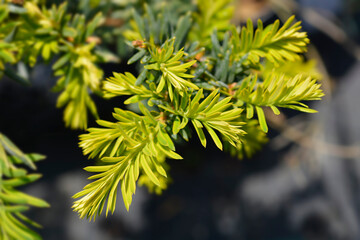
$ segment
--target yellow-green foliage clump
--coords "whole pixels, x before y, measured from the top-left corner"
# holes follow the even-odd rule
[[[134,11],[131,23],[123,33],[128,42],[134,49],[134,54],[129,60],[128,64],[137,64],[140,73],[136,76],[130,73],[117,73],[103,82],[103,95],[108,98],[127,96],[125,103],[138,106],[139,113],[115,108],[114,122],[97,120],[99,127],[88,129],[88,133],[80,135],[80,145],[85,155],[100,160],[102,165],[89,167],[84,170],[97,173],[89,178],[94,181],[73,197],[78,198],[72,207],[83,217],[94,219],[105,209],[106,213],[115,211],[117,191],[121,190],[125,206],[128,210],[138,182],[159,193],[167,187],[168,169],[165,159],[182,159],[176,152],[174,141],[181,139],[187,141],[196,136],[205,148],[208,144],[210,138],[220,150],[226,150],[239,157],[250,156],[266,142],[266,133],[268,129],[263,108],[270,107],[275,114],[280,114],[280,108],[288,108],[303,112],[311,113],[316,111],[308,107],[303,101],[320,100],[323,94],[315,74],[303,74],[307,67],[301,55],[306,52],[309,41],[306,33],[301,32],[300,22],[294,22],[293,16],[281,26],[279,21],[264,27],[260,19],[255,30],[251,20],[242,28],[230,25],[232,7],[229,0],[213,1],[199,1],[192,7],[193,11],[181,16],[174,12],[172,18],[168,18],[166,3],[161,10],[145,5],[145,11],[141,13]],[[289,66],[303,65],[297,72]]]

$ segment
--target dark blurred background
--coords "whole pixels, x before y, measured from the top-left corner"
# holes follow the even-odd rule
[[[94,162],[84,157],[78,145],[78,136],[82,132],[66,129],[62,120],[62,110],[55,108],[57,94],[49,91],[56,81],[47,65],[39,65],[30,73],[32,87],[24,87],[5,78],[0,81],[0,130],[8,136],[25,152],[38,152],[46,155],[47,159],[37,165],[44,178],[24,190],[49,201],[51,209],[36,209],[28,214],[45,228],[39,231],[45,240],[113,240],[138,239],[175,240],[192,239],[196,240],[215,239],[317,240],[326,239],[360,239],[360,61],[360,0],[243,0],[238,2],[234,21],[238,24],[249,17],[253,19],[262,18],[267,24],[278,18],[284,19],[294,12],[303,23],[304,30],[308,32],[312,43],[308,56],[317,60],[318,69],[323,75],[323,86],[326,96],[324,100],[312,106],[320,112],[312,115],[297,114],[291,111],[284,111],[287,118],[271,121],[270,142],[252,158],[240,161],[220,151],[212,144],[205,150],[195,138],[189,144],[177,147],[178,152],[184,157],[183,161],[169,161],[173,182],[161,196],[150,194],[144,186],[138,188],[129,213],[124,209],[120,193],[115,214],[107,219],[100,217],[95,223],[82,220],[71,209],[72,201],[71,196],[85,186],[87,174],[81,169]],[[107,101],[97,97],[96,101],[102,119],[110,119],[113,107],[122,105],[122,99]],[[108,64],[103,66],[106,76],[110,76],[112,71],[122,72],[127,68],[125,59],[122,64]]]

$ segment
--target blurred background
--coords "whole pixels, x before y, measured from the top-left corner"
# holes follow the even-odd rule
[[[93,162],[84,157],[78,145],[78,132],[66,129],[62,120],[62,110],[55,108],[57,94],[50,91],[56,80],[52,75],[49,66],[39,65],[30,73],[32,87],[24,87],[6,79],[0,80],[0,130],[8,136],[25,152],[38,152],[46,155],[47,159],[37,165],[44,178],[24,190],[51,203],[51,209],[37,209],[29,213],[30,217],[44,226],[40,232],[45,240],[113,240],[138,239],[175,240],[192,239],[196,240],[215,239],[317,240],[326,239],[360,239],[360,50],[360,0],[237,0],[234,22],[240,24],[248,18],[255,19],[260,18],[266,23],[270,23],[277,18],[286,19],[293,14],[303,22],[303,29],[308,32],[311,43],[307,57],[316,59],[318,68],[323,76],[322,83],[326,98],[312,107],[320,112],[316,114],[296,114],[292,111],[287,111],[279,118],[270,119],[270,142],[252,158],[240,161],[218,150],[213,144],[205,150],[195,138],[187,145],[177,147],[178,153],[184,157],[184,161],[169,161],[173,182],[161,196],[150,194],[145,187],[138,188],[129,213],[123,206],[120,193],[116,213],[107,219],[100,217],[95,223],[80,219],[71,209],[72,201],[71,196],[80,190],[87,182],[87,174],[81,169]],[[96,101],[102,119],[110,119],[113,106],[122,107],[121,99],[107,101],[97,97]],[[113,71],[121,72],[127,69],[126,59],[119,64],[107,64],[103,66],[106,76],[110,76]]]

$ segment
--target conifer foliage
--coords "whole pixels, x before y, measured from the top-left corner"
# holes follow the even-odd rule
[[[29,173],[26,169],[21,167],[22,164],[33,170],[37,169],[34,162],[44,159],[44,156],[37,154],[25,154],[12,142],[4,135],[0,133],[0,239],[5,240],[17,240],[26,239],[33,240],[42,238],[37,233],[30,229],[27,225],[37,228],[41,227],[39,224],[27,218],[23,213],[31,207],[49,207],[48,203],[38,198],[31,196],[16,189],[17,187],[28,184],[35,181],[41,177],[41,174]]]
[[[94,181],[73,197],[78,198],[72,207],[83,217],[94,219],[105,209],[106,213],[115,211],[117,191],[121,190],[125,206],[128,211],[139,180],[151,189],[165,189],[168,176],[166,159],[183,159],[176,153],[175,144],[181,139],[187,141],[194,135],[205,148],[210,138],[220,150],[224,149],[239,157],[250,156],[266,142],[266,133],[268,129],[263,108],[270,107],[276,115],[280,113],[279,108],[288,108],[309,113],[317,112],[309,108],[303,101],[319,100],[323,95],[318,80],[310,75],[280,73],[275,69],[290,62],[298,63],[302,61],[301,54],[306,51],[309,40],[305,32],[301,32],[300,22],[294,22],[294,17],[289,18],[281,27],[279,21],[264,27],[260,19],[255,30],[251,20],[242,29],[230,24],[232,6],[228,0],[215,1],[208,6],[199,0],[195,10],[175,19],[179,19],[176,23],[166,17],[166,7],[159,11],[146,4],[143,11],[133,11],[130,28],[123,32],[128,43],[134,50],[133,56],[129,59],[128,64],[137,64],[140,73],[136,76],[130,73],[115,73],[103,83],[104,96],[108,98],[126,96],[125,104],[138,106],[139,112],[128,111],[115,108],[113,115],[115,122],[97,120],[99,127],[88,129],[88,133],[80,135],[80,146],[91,159],[100,159],[101,165],[84,168],[89,172],[96,172],[89,179]],[[217,8],[222,9],[223,14],[216,14]]]
[[[128,211],[138,185],[146,185],[151,192],[160,193],[167,188],[170,181],[168,159],[183,159],[176,151],[176,143],[189,141],[191,137],[197,138],[204,148],[211,142],[218,148],[240,158],[250,157],[266,143],[268,129],[264,108],[269,108],[277,115],[282,107],[308,113],[316,112],[307,105],[306,101],[320,100],[323,95],[313,63],[305,61],[303,56],[309,43],[306,33],[301,31],[301,24],[291,17],[281,25],[279,20],[264,27],[260,19],[255,26],[251,20],[241,27],[231,24],[233,9],[232,0],[175,0],[169,1],[151,0],[143,6],[143,1],[118,1],[80,0],[79,4],[85,9],[83,14],[71,14],[67,3],[49,6],[46,1],[34,0],[15,1],[3,0],[0,4],[0,77],[5,75],[25,85],[30,85],[29,81],[16,71],[14,65],[27,65],[31,67],[40,61],[51,65],[58,82],[52,89],[60,93],[57,102],[57,107],[64,108],[64,124],[73,129],[86,129],[87,133],[81,135],[79,144],[84,154],[97,161],[100,165],[85,167],[86,171],[95,173],[88,178],[92,181],[74,196],[75,200],[73,208],[83,218],[95,219],[105,210],[106,214],[115,212],[119,190]],[[0,133],[0,239],[40,239],[37,234],[25,226],[24,222],[37,226],[22,214],[29,206],[48,207],[47,203],[18,191],[16,187],[37,180],[41,175],[27,173],[19,164],[35,169],[34,162],[44,157],[37,154],[25,155],[6,137]],[[136,67],[138,73],[116,73],[104,80],[99,63],[117,60],[115,55],[99,46],[103,42],[116,37],[118,46],[128,45],[132,54],[127,63]],[[120,97],[130,109],[114,108],[113,121],[99,120],[97,107],[92,99],[92,92],[105,99]],[[119,9],[124,16],[120,29],[111,29],[107,26]],[[97,121],[98,127],[87,128],[89,112]],[[67,1],[73,6],[77,1]]]
[[[54,5],[47,7],[46,1],[28,0],[1,0],[0,5],[0,79],[5,75],[9,78],[23,85],[31,85],[30,81],[26,77],[27,67],[32,67],[39,61],[46,63],[53,63],[54,75],[58,77],[57,85],[52,89],[61,93],[57,103],[57,107],[65,107],[64,118],[66,125],[74,129],[86,129],[89,110],[97,119],[97,112],[96,107],[90,96],[91,91],[101,95],[100,84],[102,77],[102,71],[96,64],[106,61],[106,55],[98,49],[98,38],[92,35],[101,23],[102,15],[98,14],[89,19],[85,19],[85,15],[68,13],[66,2],[58,6]],[[41,239],[41,236],[31,229],[42,227],[25,216],[25,212],[31,207],[49,207],[49,204],[42,200],[17,190],[17,188],[31,183],[39,179],[42,175],[29,172],[36,170],[35,162],[46,158],[39,154],[25,154],[5,135],[0,133],[0,240],[30,240]],[[22,69],[22,73],[18,73],[17,69]],[[6,112],[0,117],[6,117]]]
[[[97,27],[101,24],[102,16],[100,13],[87,21],[84,15],[67,13],[67,3],[65,2],[58,6],[52,5],[52,8],[46,8],[45,4],[37,4],[36,1],[19,1],[19,4],[5,1],[5,3],[0,3],[0,77],[4,74],[13,79],[26,85],[30,84],[28,80],[16,73],[13,68],[9,67],[5,68],[5,64],[25,63],[33,67],[41,56],[43,62],[47,63],[54,62],[51,60],[57,59],[52,67],[54,71],[54,75],[58,77],[57,85],[52,89],[57,92],[62,92],[59,96],[57,103],[57,107],[64,107],[64,120],[66,125],[74,129],[86,129],[88,120],[88,110],[97,118],[97,109],[90,95],[91,92],[97,93],[101,95],[100,86],[100,81],[103,76],[103,72],[96,64],[106,61],[103,56],[96,49],[99,39],[93,35]]]

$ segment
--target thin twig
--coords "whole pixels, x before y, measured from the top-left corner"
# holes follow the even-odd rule
[[[344,145],[334,144],[322,141],[318,139],[315,139],[309,136],[305,133],[289,125],[285,117],[281,117],[275,116],[269,109],[265,109],[266,118],[270,126],[275,129],[281,132],[281,136],[288,139],[293,142],[305,148],[324,154],[335,156],[342,158],[360,158],[360,147],[357,145],[350,146],[348,145]]]

